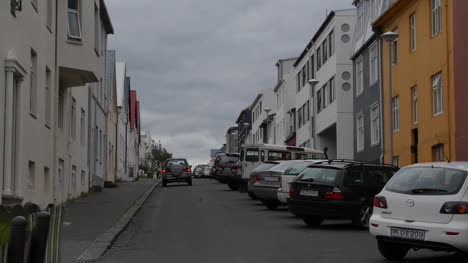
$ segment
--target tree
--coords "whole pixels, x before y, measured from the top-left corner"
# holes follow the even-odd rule
[[[147,174],[152,176],[155,172],[159,172],[158,170],[160,169],[162,165],[167,159],[172,158],[172,153],[166,152],[168,151],[164,148],[160,150],[159,148],[153,148],[151,152],[147,154],[143,162],[140,166],[140,170],[141,169]]]

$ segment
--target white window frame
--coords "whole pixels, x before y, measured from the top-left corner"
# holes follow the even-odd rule
[[[365,137],[364,124],[364,115],[361,111],[360,113],[356,115],[356,148],[357,152],[360,152],[364,150],[364,141]]]
[[[74,40],[81,41],[82,39],[81,22],[80,15],[80,11],[78,10],[72,9],[68,9],[67,21],[68,25],[68,38]],[[70,14],[74,15],[75,16],[78,27],[78,35],[71,35],[70,20]]]
[[[30,103],[29,107],[30,111],[30,114],[35,117],[37,116],[37,83],[38,63],[38,57],[37,53],[33,50],[31,48],[31,57],[30,78]]]
[[[417,124],[418,122],[418,99],[417,90],[417,86],[415,86],[411,89],[412,99],[412,112],[413,124]]]
[[[380,106],[378,102],[376,102],[370,106],[370,126],[371,132],[370,130],[371,136],[371,144],[372,146],[376,145],[380,143]]]
[[[375,42],[370,46],[369,51],[369,65],[370,85],[372,85],[376,83],[379,79],[379,74],[378,55],[378,47],[376,42]]]
[[[411,52],[412,52],[416,51],[417,45],[417,40],[416,21],[417,23],[416,17],[416,13],[413,13],[410,17],[410,44]]]
[[[443,0],[431,0],[432,16],[431,15],[432,25],[432,37],[434,37],[441,33],[442,29],[442,18],[441,1]]]
[[[45,109],[44,107],[45,113],[45,125],[50,128],[51,122],[51,78],[52,78],[50,69],[47,66],[45,72],[46,72],[45,77],[45,95],[44,93],[45,99],[44,97],[45,105]]]
[[[362,55],[356,61],[356,97],[363,93],[364,87],[364,62]]]
[[[442,73],[440,72],[438,73],[432,77],[432,84],[433,94],[432,92],[433,98],[433,112],[434,116],[440,115],[444,112],[443,109],[443,82]],[[438,81],[436,80],[439,79]]]
[[[393,159],[393,165],[399,167],[400,167],[400,157],[398,156],[394,156]]]
[[[400,127],[400,103],[399,96],[395,96],[392,100],[392,114],[393,128],[393,132],[395,132],[399,131]]]
[[[77,139],[76,138],[76,103],[76,99],[72,97],[71,108],[70,125],[70,135],[73,140]]]
[[[398,40],[400,38],[396,38],[391,45],[392,51],[391,49],[392,58],[391,56],[392,61],[392,65],[398,64],[398,53],[399,49]],[[395,29],[394,32],[398,34],[398,29]]]

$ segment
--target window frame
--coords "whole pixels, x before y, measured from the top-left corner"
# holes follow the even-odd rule
[[[379,53],[377,42],[374,42],[369,48],[369,68],[370,84],[371,86],[378,82],[380,73],[379,63],[378,59],[379,57],[378,53]]]
[[[398,44],[399,37],[397,37],[391,44],[391,53],[392,65],[394,65],[398,64],[398,60],[399,56],[398,57],[399,46],[399,42]],[[392,31],[398,34],[398,30],[397,28]]]
[[[68,30],[67,35],[69,40],[82,42],[82,34],[81,15],[80,4],[79,0],[75,0],[77,1],[77,8],[79,9],[73,9],[68,7],[67,16],[67,20],[68,26],[67,24]],[[70,16],[71,14],[75,16],[76,16],[77,28],[79,35],[71,35],[70,18],[71,20]]]
[[[442,32],[442,0],[431,0],[431,29],[432,37],[434,37],[438,35]]]
[[[363,93],[364,89],[364,61],[362,56],[360,56],[356,61],[356,97],[357,97]]]
[[[412,52],[416,51],[417,45],[417,27],[416,29],[417,24],[417,20],[416,13],[412,13],[414,14],[410,15],[410,52]]]
[[[391,132],[396,132],[400,130],[400,99],[398,95],[392,98],[392,116],[393,128],[392,126],[393,131]]]
[[[364,151],[365,147],[365,141],[364,143],[365,137],[365,133],[364,114],[365,113],[361,112],[356,115],[356,150],[357,152],[361,152]]]
[[[443,97],[444,99],[443,92],[443,77],[442,72],[440,72],[432,76],[431,81],[432,79],[432,95],[433,99],[432,103],[433,111],[433,116],[437,116],[444,113],[443,106],[444,108]],[[440,109],[438,112],[437,105],[438,99],[440,97]],[[439,80],[438,84],[440,85],[435,85],[435,80],[439,76]]]
[[[45,88],[44,86],[45,94],[45,99],[44,97],[45,103],[45,109],[44,107],[45,114],[44,118],[45,122],[45,125],[50,128],[51,122],[51,78],[52,80],[51,74],[52,74],[50,69],[46,66],[45,73]]]
[[[417,124],[418,122],[418,99],[417,90],[417,86],[413,86],[411,89],[412,105],[412,116],[413,124]]]
[[[379,145],[380,141],[381,133],[380,135],[381,130],[380,123],[380,106],[379,102],[375,102],[369,107],[370,111],[370,127],[371,131],[370,132],[371,142],[371,146]],[[376,119],[375,123],[374,124],[374,119]]]

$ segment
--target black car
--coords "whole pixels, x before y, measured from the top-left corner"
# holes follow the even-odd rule
[[[164,163],[162,170],[162,183],[163,187],[166,187],[168,183],[175,182],[185,182],[189,185],[192,185],[192,178],[191,167],[188,163],[186,159],[177,159],[167,159]]]
[[[241,178],[239,162],[239,153],[227,153],[224,155],[219,157],[219,160],[215,161],[216,174],[215,177],[218,180],[223,183],[226,183],[231,190],[238,190],[240,185]]]
[[[373,197],[380,192],[387,182],[399,168],[392,165],[367,163],[354,161],[340,160],[328,160],[308,166],[291,184],[288,202],[288,206],[290,211],[304,220],[307,225],[314,226],[318,226],[326,219],[351,219],[354,225],[363,229],[368,228],[373,209]]]

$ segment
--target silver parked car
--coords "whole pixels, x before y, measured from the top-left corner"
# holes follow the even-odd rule
[[[253,187],[255,183],[262,179],[265,173],[272,168],[283,163],[288,161],[268,161],[261,164],[250,173],[247,190],[247,192],[252,199],[259,199],[253,191],[254,189]]]

